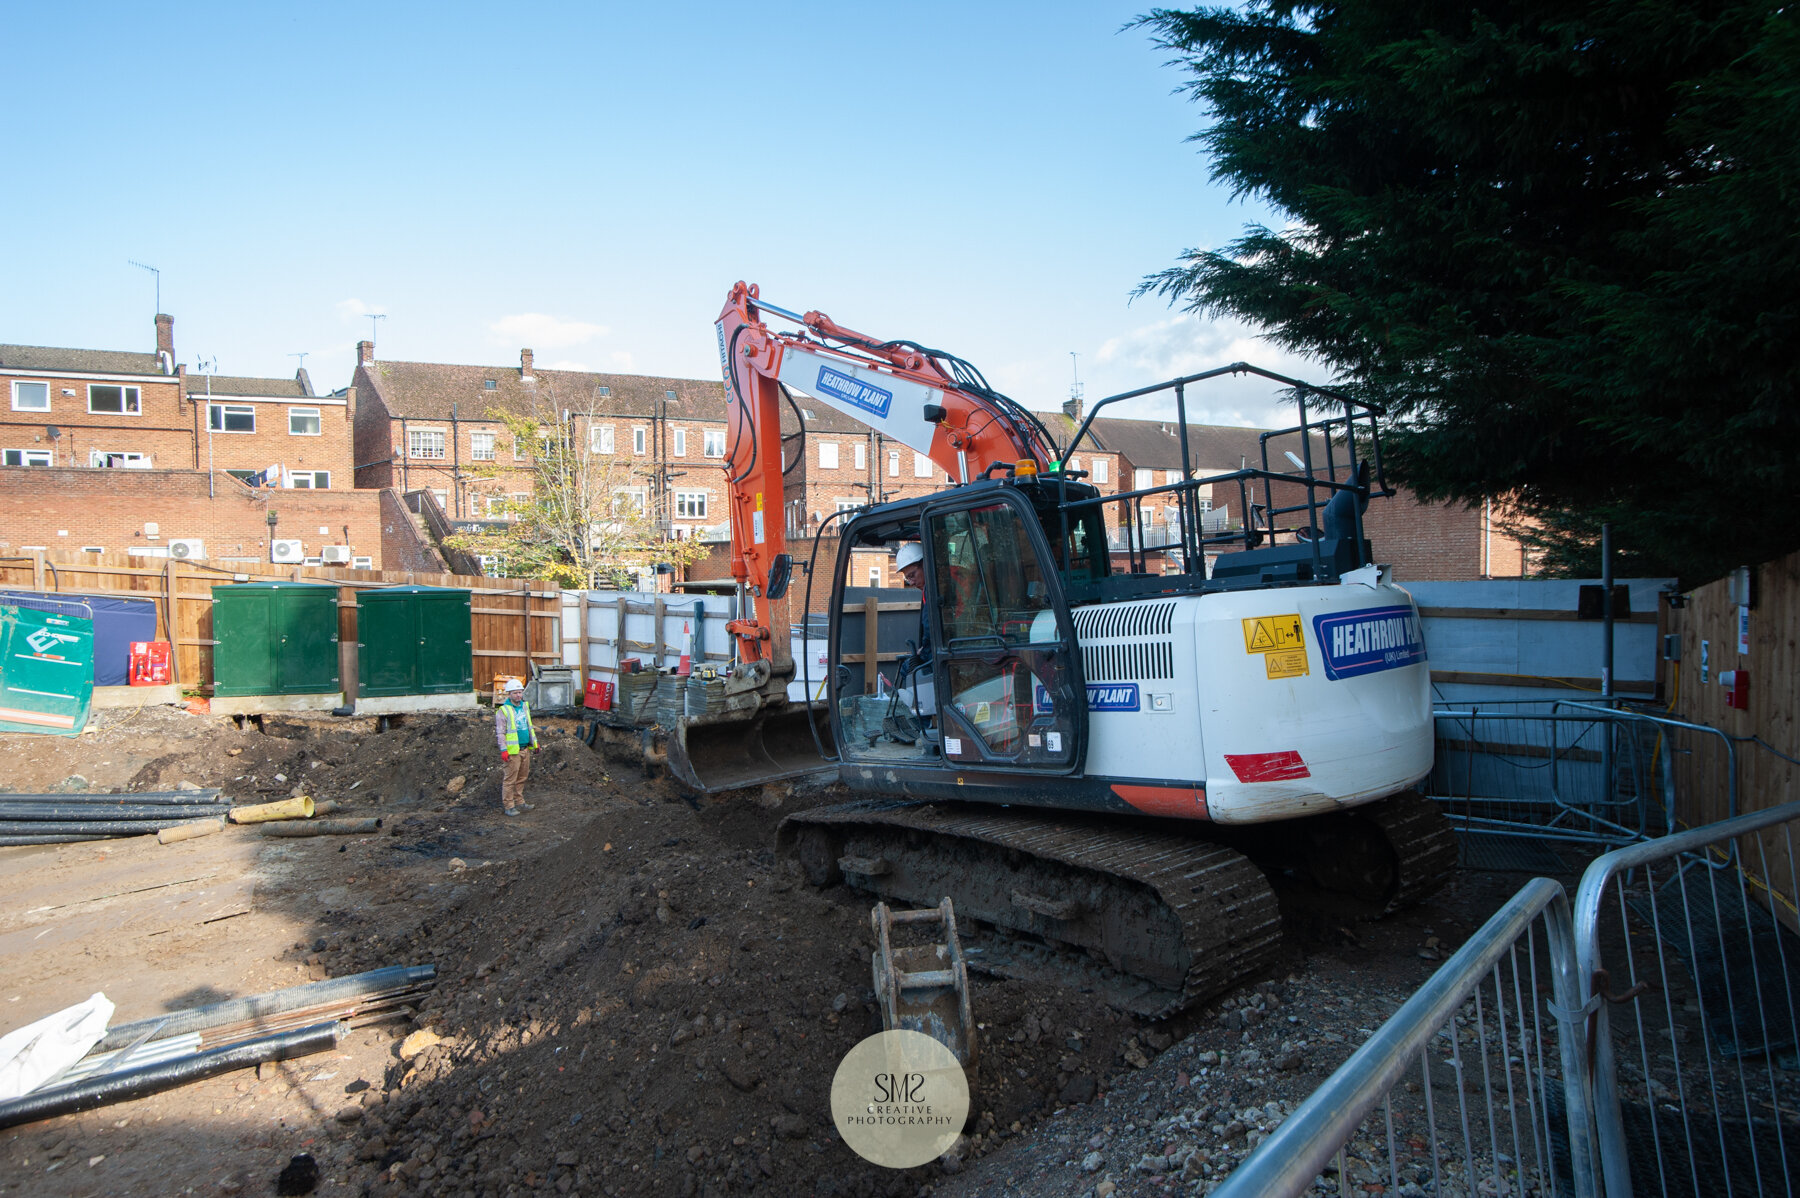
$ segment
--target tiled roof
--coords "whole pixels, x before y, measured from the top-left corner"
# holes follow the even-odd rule
[[[0,369],[62,371],[104,374],[164,375],[156,353],[143,353],[18,345],[0,345]]]
[[[495,409],[519,415],[546,414],[564,409],[621,417],[656,415],[667,391],[674,391],[675,399],[666,401],[666,415],[672,419],[723,422],[726,416],[722,381],[537,369],[527,381],[516,366],[474,366],[386,361],[377,361],[359,366],[357,381],[359,389],[366,380],[393,418],[449,420],[453,404],[462,420],[488,420]]]
[[[209,376],[190,374],[186,376],[186,394],[203,396],[209,393],[215,396],[242,396],[310,398],[315,396],[308,381],[298,375],[294,378],[263,378],[215,375]]]

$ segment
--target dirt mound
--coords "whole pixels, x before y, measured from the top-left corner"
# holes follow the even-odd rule
[[[940,1164],[900,1173],[869,1166],[845,1147],[830,1124],[829,1089],[838,1061],[857,1041],[880,1028],[870,987],[868,902],[846,890],[814,891],[778,865],[770,848],[779,814],[751,805],[693,808],[658,783],[630,782],[581,834],[530,863],[493,871],[476,897],[411,936],[406,949],[440,965],[440,984],[420,1015],[445,1041],[409,1063],[394,1062],[388,1100],[366,1120],[360,1155],[374,1175],[373,1194],[503,1193],[510,1183],[547,1183],[566,1193],[767,1193],[912,1195],[945,1171]],[[1140,1036],[1138,1024],[1074,994],[981,977],[973,1003],[985,1044],[974,1076],[971,1132],[994,1144],[1067,1102],[1090,1099],[1114,1074],[1171,1042],[1175,1028]],[[392,961],[394,946],[352,939],[334,972]]]

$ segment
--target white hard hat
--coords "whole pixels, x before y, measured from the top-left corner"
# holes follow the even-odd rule
[[[519,693],[524,694],[526,688],[521,683],[515,682],[510,682],[505,690],[507,694]]]
[[[896,556],[896,570],[903,570],[908,566],[921,563],[924,558],[924,552],[921,544],[917,542],[908,542],[901,545]]]

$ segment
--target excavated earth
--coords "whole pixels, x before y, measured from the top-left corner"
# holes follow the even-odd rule
[[[0,782],[13,791],[220,786],[240,802],[306,793],[385,820],[379,835],[271,841],[246,828],[166,847],[147,839],[0,851],[0,1032],[103,990],[119,1005],[115,1021],[385,965],[436,963],[438,985],[406,1018],[359,1029],[335,1052],[230,1075],[139,1100],[0,1132],[0,1193],[40,1195],[266,1194],[295,1153],[317,1159],[320,1193],[352,1195],[911,1195],[1206,1193],[1259,1127],[1289,1110],[1523,879],[1516,875],[1462,874],[1431,903],[1376,924],[1339,925],[1320,903],[1284,903],[1287,940],[1274,967],[1229,995],[1155,1024],[1114,1013],[1080,993],[977,975],[972,999],[982,1043],[967,1134],[942,1161],[902,1172],[867,1165],[842,1143],[829,1120],[830,1081],[842,1055],[880,1026],[871,995],[869,901],[844,888],[810,889],[773,855],[774,827],[786,813],[845,796],[831,788],[780,789],[751,800],[701,804],[580,742],[575,721],[549,721],[523,818],[499,815],[497,757],[487,714],[416,716],[394,723],[284,717],[245,722],[158,708],[103,717],[80,739],[0,736]],[[437,1042],[402,1060],[402,1038],[422,1029]]]

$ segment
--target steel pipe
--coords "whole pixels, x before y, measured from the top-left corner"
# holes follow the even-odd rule
[[[133,1099],[264,1062],[289,1059],[335,1048],[345,1031],[337,1022],[331,1021],[140,1067],[124,1069],[88,1080],[0,1103],[0,1129]]]
[[[227,1000],[205,1006],[176,1011],[112,1028],[94,1048],[94,1052],[126,1047],[145,1032],[154,1030],[159,1039],[290,1012],[323,1003],[355,999],[379,992],[432,983],[437,975],[435,964],[413,966],[393,966],[354,975],[309,983],[259,995]]]

